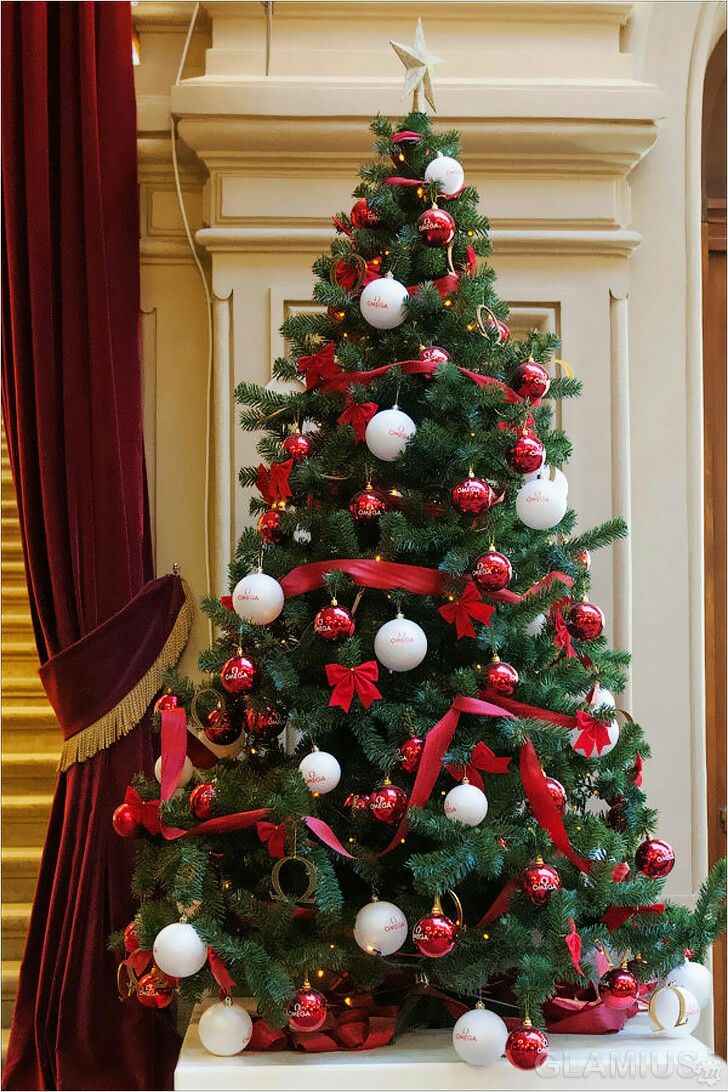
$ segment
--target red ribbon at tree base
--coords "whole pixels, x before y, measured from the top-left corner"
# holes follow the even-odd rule
[[[358,403],[349,398],[345,408],[336,420],[341,425],[351,424],[358,442],[363,442],[365,438],[366,425],[379,410],[379,406],[373,402],[364,402]]]
[[[371,660],[353,668],[334,663],[327,664],[325,668],[328,684],[334,688],[329,703],[330,707],[341,707],[345,712],[349,712],[355,692],[366,710],[376,701],[383,696],[375,684],[379,674],[377,661]]]
[[[475,586],[472,582],[468,582],[459,598],[448,603],[438,608],[440,614],[448,623],[455,624],[457,638],[470,637],[475,637],[476,633],[473,624],[473,619],[488,625],[495,608],[491,605],[483,603]]]
[[[308,1053],[324,1053],[340,1051],[362,1051],[384,1046],[391,1042],[394,1036],[399,1006],[360,1005],[356,1003],[335,1016],[330,1012],[325,1026],[318,1032],[299,1033],[286,1029],[273,1028],[262,1018],[255,1019],[248,1051],[263,1051],[302,1050]]]
[[[284,462],[271,464],[270,468],[266,468],[263,464],[259,465],[256,481],[256,486],[267,503],[271,505],[280,504],[292,495],[289,483],[289,477],[294,461],[290,459]]]
[[[272,858],[280,858],[284,856],[285,850],[285,835],[286,831],[285,822],[277,825],[265,820],[259,820],[256,825],[257,832],[261,842],[267,845],[268,854]]]

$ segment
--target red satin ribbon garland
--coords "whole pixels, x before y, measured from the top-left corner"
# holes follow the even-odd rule
[[[334,688],[329,703],[330,707],[341,707],[345,712],[349,711],[355,692],[365,709],[369,708],[375,701],[381,699],[382,695],[375,683],[379,675],[379,668],[376,661],[372,660],[353,668],[334,663],[327,664],[325,668],[328,684]]]
[[[365,384],[382,377],[395,368],[399,368],[403,374],[432,376],[441,365],[417,359],[393,362],[368,371],[354,372],[344,372],[338,366],[332,367],[328,366],[328,354],[326,367],[307,364],[305,369],[307,380],[311,377],[310,389],[319,385],[323,391],[341,390],[356,384]],[[520,404],[524,400],[504,382],[494,377],[475,372],[458,366],[458,371],[480,387],[491,386],[499,388],[503,393],[505,401],[510,404]],[[311,361],[314,357],[302,357],[301,360]]]
[[[548,835],[555,847],[581,871],[589,874],[593,865],[589,859],[579,856],[572,847],[561,816],[548,789],[544,773],[531,740],[527,737],[520,750],[520,773],[525,793],[533,814],[539,824]]]
[[[611,907],[604,913],[601,920],[607,927],[610,932],[624,925],[629,918],[637,914],[648,913],[660,914],[664,912],[666,904],[658,903],[659,904],[642,905],[635,907]]]

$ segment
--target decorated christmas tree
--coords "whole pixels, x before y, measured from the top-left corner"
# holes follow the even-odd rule
[[[485,1065],[505,1054],[517,1067],[533,1068],[547,1057],[546,1030],[618,1030],[666,976],[672,985],[653,994],[654,1024],[693,1027],[710,993],[710,976],[700,961],[722,926],[723,868],[708,877],[694,911],[664,903],[660,891],[675,858],[641,785],[649,749],[639,724],[618,708],[630,657],[607,646],[603,611],[588,599],[590,555],[628,532],[620,518],[586,531],[567,502],[570,441],[553,423],[555,402],[580,395],[580,383],[559,359],[556,337],[535,332],[516,342],[489,264],[488,222],[462,170],[457,132],[441,132],[416,108],[396,126],[380,116],[372,124],[378,158],[362,166],[352,209],[334,216],[335,239],[313,268],[319,312],[291,316],[282,328],[289,348],[268,388],[242,382],[236,391],[243,429],[259,433],[260,464],[241,470],[241,485],[255,488],[252,526],[245,528],[230,566],[230,596],[204,602],[218,637],[200,659],[204,687],[170,675],[159,703],[162,753],[158,782],[138,777],[114,817],[118,834],[137,837],[139,914],[123,936],[130,987],[141,1003],[162,1008],[178,992],[190,1001],[212,992],[254,999],[255,1024],[239,1004],[212,1005],[203,1016],[199,1034],[215,1054],[281,1044],[309,1050],[381,1045],[405,1027],[455,1025],[454,1046],[467,1061]],[[398,46],[411,84],[431,101],[430,60],[420,37],[411,49]]]

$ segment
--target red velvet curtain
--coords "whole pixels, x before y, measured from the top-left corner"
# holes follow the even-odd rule
[[[38,648],[43,664],[90,635],[124,609],[153,576],[142,442],[141,377],[138,343],[139,277],[135,99],[131,53],[131,20],[129,3],[2,3],[3,357],[2,409],[19,506],[26,570]],[[23,962],[4,1078],[7,1089],[160,1089],[170,1087],[178,1040],[169,1013],[144,1009],[133,999],[121,1004],[116,991],[116,960],[107,949],[108,934],[129,922],[135,909],[129,892],[133,848],[113,835],[109,819],[134,771],[151,766],[152,753],[146,716],[129,734],[59,776]]]

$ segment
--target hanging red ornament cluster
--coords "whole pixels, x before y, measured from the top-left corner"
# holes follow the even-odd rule
[[[284,540],[284,535],[281,526],[281,511],[276,508],[272,508],[265,511],[259,516],[256,527],[258,534],[263,541],[269,544],[276,545],[281,544]]]
[[[248,731],[257,738],[263,741],[273,739],[283,731],[287,720],[287,712],[283,707],[266,705],[263,709],[259,710],[249,707],[245,709],[245,720]]]
[[[195,817],[201,820],[204,820],[210,817],[213,805],[216,795],[216,789],[214,784],[210,783],[203,783],[196,786],[190,794],[189,801],[190,809]]]
[[[512,376],[510,384],[513,390],[521,397],[533,400],[543,398],[549,390],[551,380],[548,372],[542,365],[535,361],[529,359],[518,366]]]
[[[365,489],[355,494],[349,505],[349,510],[354,520],[360,523],[367,524],[377,520],[388,507],[387,499],[382,493],[373,489],[369,483]]]
[[[494,656],[492,661],[486,669],[486,688],[501,695],[509,697],[514,694],[519,682],[518,672],[509,664]]]
[[[387,777],[382,785],[373,791],[370,796],[370,809],[375,818],[381,822],[391,825],[398,823],[406,810],[408,800],[407,795],[400,787],[393,785]]]
[[[506,1041],[505,1054],[508,1061],[516,1068],[523,1070],[533,1070],[544,1064],[548,1055],[549,1043],[545,1034],[531,1024],[530,1020],[525,1020],[522,1027],[511,1031]]]
[[[545,458],[545,447],[538,437],[529,432],[522,432],[513,446],[506,451],[506,460],[512,469],[523,474],[531,473],[538,470],[543,465]]]
[[[472,569],[473,580],[481,591],[496,592],[506,588],[512,577],[512,566],[510,560],[503,554],[491,548],[488,552],[477,559]]]
[[[284,438],[281,445],[285,453],[296,463],[300,462],[311,454],[313,447],[310,437],[298,431]]]
[[[522,870],[519,879],[521,890],[535,906],[544,906],[548,901],[551,895],[561,887],[561,880],[558,872],[553,866],[546,864],[541,858],[537,858]]]
[[[220,703],[205,716],[204,733],[207,739],[216,746],[226,746],[235,742],[239,739],[242,730],[240,726],[233,723],[226,709]]]
[[[288,1024],[291,1029],[298,1032],[313,1032],[319,1030],[326,1021],[327,1013],[327,1005],[325,997],[318,991],[311,988],[310,984],[306,981],[303,987],[297,991],[288,1009]]]
[[[227,660],[221,669],[220,675],[221,683],[225,690],[232,694],[247,693],[253,690],[258,678],[258,670],[256,665],[248,656],[244,655],[242,649],[238,648],[236,655]]]
[[[585,641],[592,641],[598,638],[603,630],[605,622],[604,614],[599,607],[585,599],[572,605],[566,620],[567,628],[572,637]]]
[[[639,994],[639,984],[634,974],[624,964],[619,967],[612,968],[604,974],[599,983],[599,990],[601,998],[609,1007],[617,1009],[625,1009],[631,1007],[637,999]]]
[[[355,622],[351,613],[347,608],[339,606],[335,599],[328,605],[318,611],[314,619],[313,628],[315,635],[324,640],[334,643],[344,641],[353,635],[355,631]]]
[[[401,757],[401,767],[403,771],[410,774],[415,773],[418,769],[424,745],[424,739],[416,736],[411,736],[400,745],[399,750]]]
[[[486,511],[495,503],[497,495],[490,485],[485,480],[475,477],[471,470],[468,478],[458,484],[453,488],[451,496],[453,505],[460,514],[477,516]]]
[[[447,246],[454,239],[456,228],[455,220],[450,213],[433,205],[432,208],[422,213],[417,222],[417,227],[424,242],[430,247]]]
[[[672,870],[675,863],[675,855],[671,845],[659,839],[649,839],[640,844],[635,853],[635,863],[639,871],[651,879],[664,879]]]

